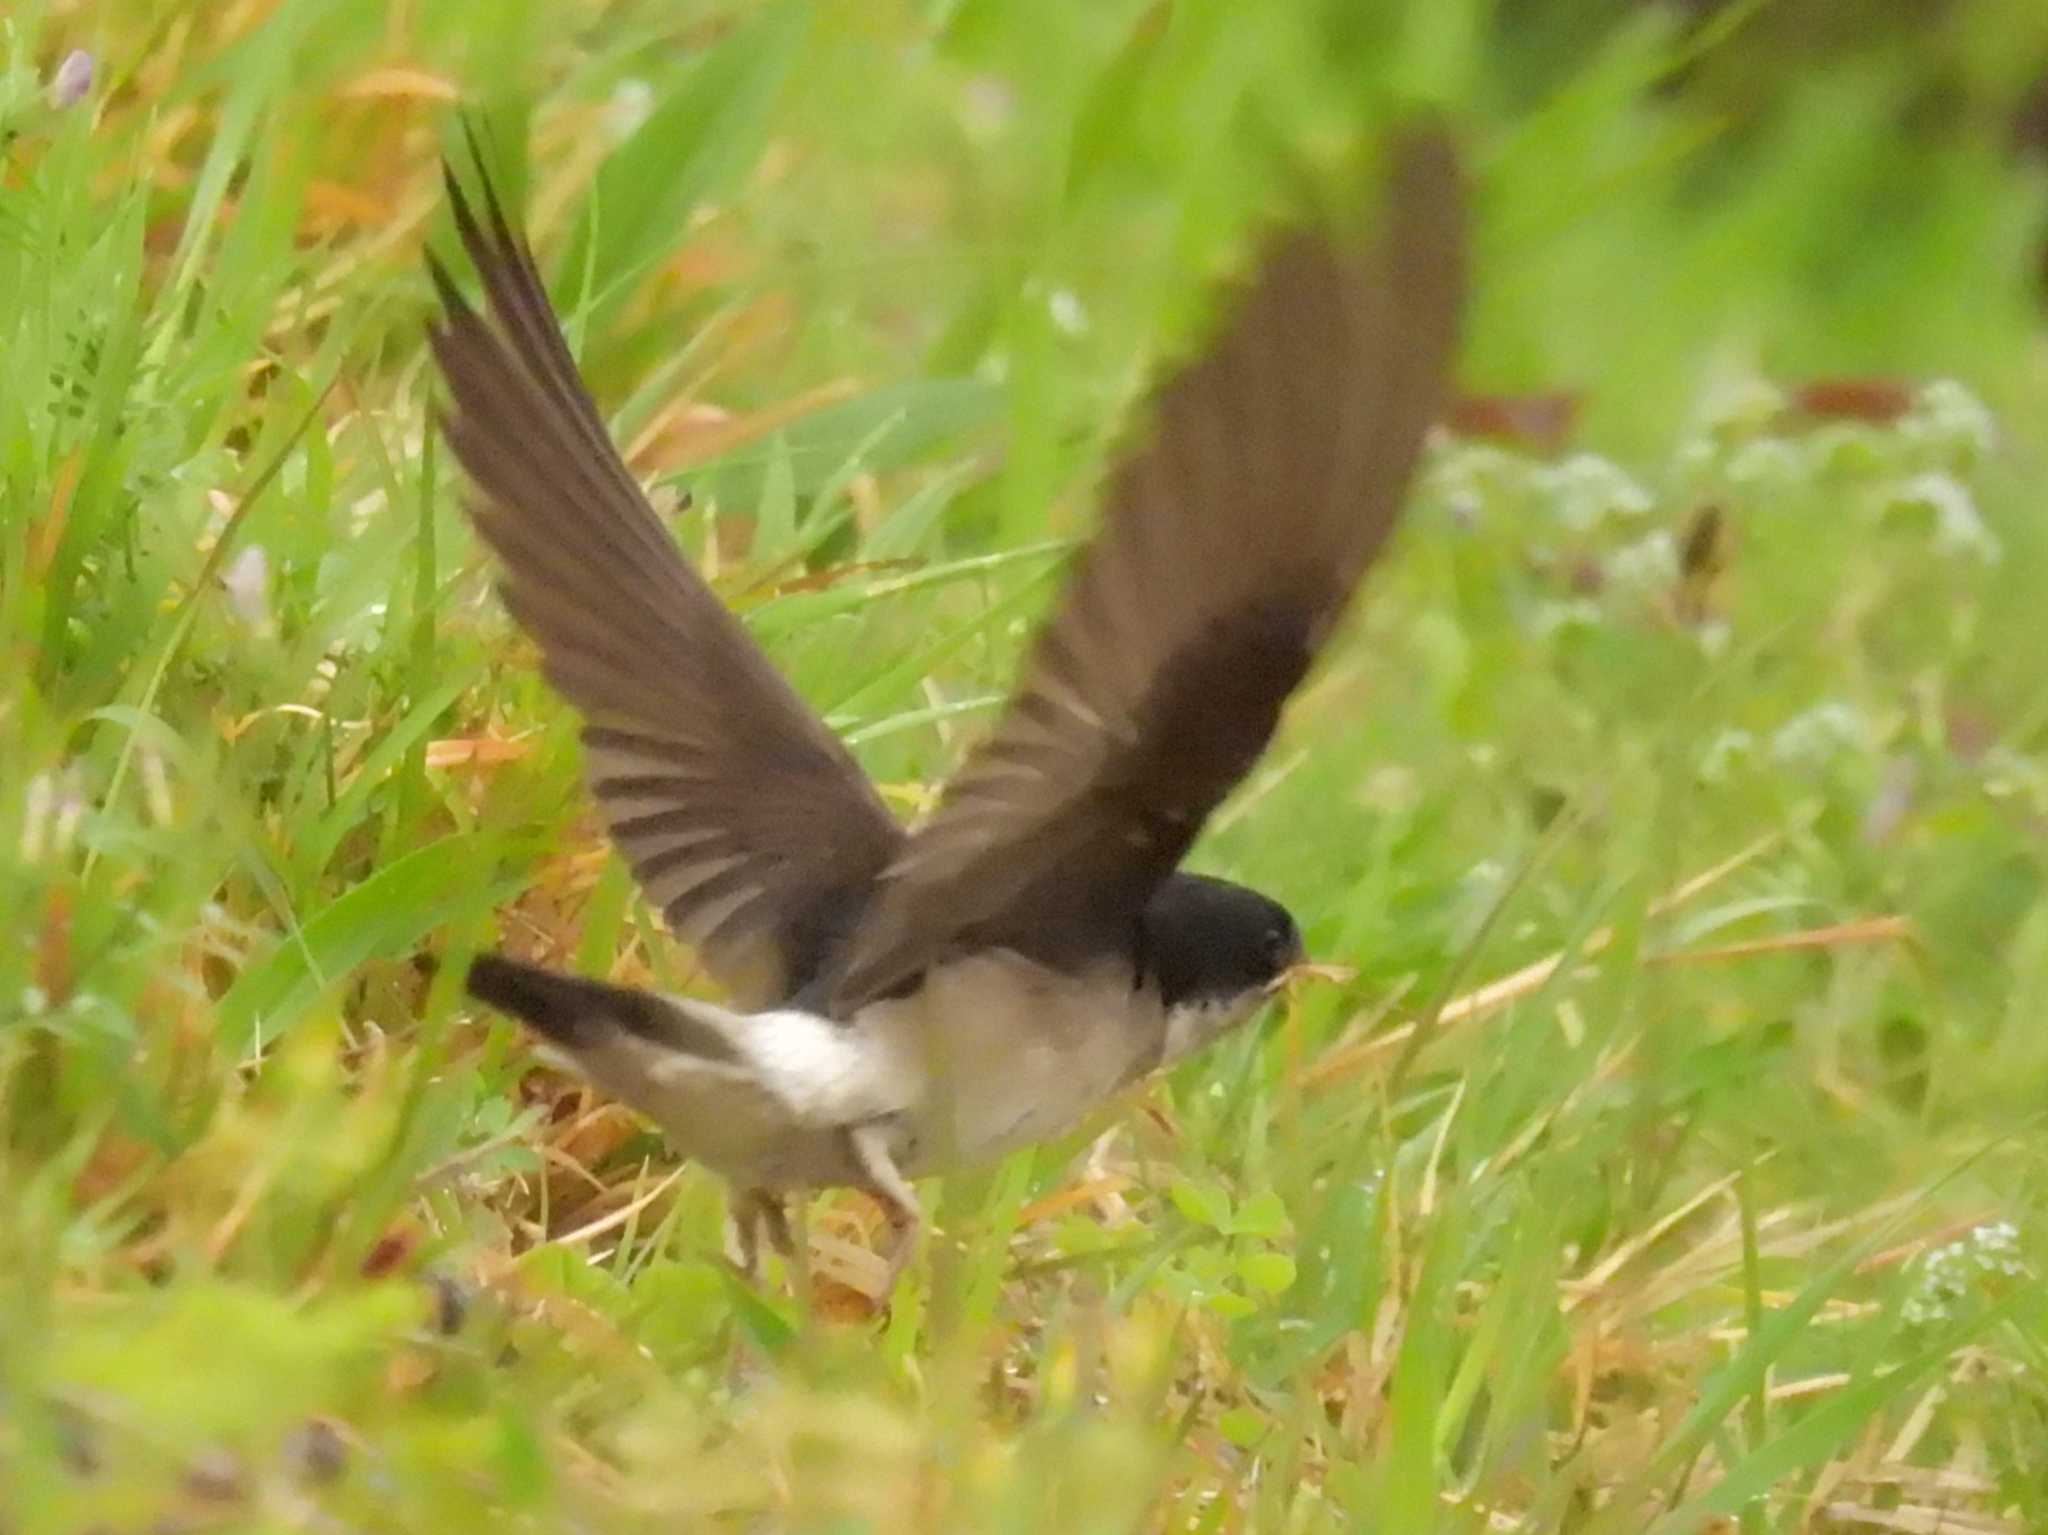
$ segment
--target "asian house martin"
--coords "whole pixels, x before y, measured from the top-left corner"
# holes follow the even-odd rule
[[[641,889],[731,998],[728,1005],[561,975],[494,954],[474,960],[470,994],[524,1022],[585,1077],[654,1120],[674,1146],[730,1179],[740,1248],[750,1267],[763,1234],[787,1254],[786,1195],[832,1185],[866,1189],[889,1214],[891,1279],[910,1249],[920,1218],[909,1180],[1062,1132],[1123,1086],[1202,1047],[1251,1015],[1304,954],[1294,920],[1263,893],[1177,868],[1206,819],[1251,767],[1396,519],[1428,429],[1445,401],[1463,291],[1464,199],[1453,145],[1433,126],[1395,136],[1375,239],[1363,248],[1307,223],[1270,237],[1203,348],[1169,375],[1107,480],[1098,534],[1076,558],[997,725],[965,758],[923,825],[901,826],[857,764],[682,556],[615,448],[573,362],[531,253],[484,177],[479,210],[449,175],[453,220],[484,290],[480,313],[429,256],[442,311],[429,336],[451,398],[444,431],[472,484],[470,515],[501,567],[504,604],[538,646],[548,680],[580,713],[589,787]]]

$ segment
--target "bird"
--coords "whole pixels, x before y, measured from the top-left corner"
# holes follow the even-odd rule
[[[1432,426],[1446,402],[1463,306],[1466,200],[1458,152],[1441,122],[1414,118],[1388,133],[1379,217],[1370,239],[1345,238],[1326,217],[1269,224],[1242,276],[1223,286],[1212,332],[1156,385],[1104,479],[1095,533],[1077,550],[994,725],[967,752],[920,824],[901,824],[856,762],[684,556],[616,448],[569,351],[528,240],[508,215],[476,149],[477,202],[444,164],[450,216],[483,293],[475,307],[431,250],[426,263],[440,305],[427,334],[445,389],[440,426],[468,481],[465,509],[496,564],[502,603],[538,649],[543,676],[579,714],[587,787],[641,892],[724,992],[722,1001],[613,984],[486,952],[472,958],[465,985],[472,998],[525,1024],[542,1050],[651,1120],[681,1154],[725,1176],[738,1259],[754,1274],[763,1240],[793,1259],[788,1200],[832,1186],[865,1190],[884,1210],[885,1288],[892,1288],[924,1224],[913,1179],[986,1161],[1073,1128],[1108,1098],[1247,1022],[1306,960],[1300,929],[1281,901],[1180,865],[1209,816],[1253,766],[1396,521]]]

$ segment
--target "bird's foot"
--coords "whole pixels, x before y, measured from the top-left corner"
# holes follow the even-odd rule
[[[764,1235],[772,1248],[793,1266],[797,1261],[797,1251],[782,1197],[765,1189],[751,1188],[735,1191],[730,1204],[727,1237],[727,1256],[754,1284],[760,1281],[761,1240]]]
[[[855,1161],[865,1174],[864,1189],[881,1204],[889,1231],[881,1252],[885,1270],[879,1300],[885,1303],[902,1271],[915,1252],[922,1221],[921,1210],[914,1191],[897,1168],[887,1146],[885,1128],[879,1124],[866,1124],[847,1132]]]

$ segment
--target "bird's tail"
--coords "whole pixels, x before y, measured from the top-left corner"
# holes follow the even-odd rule
[[[593,1054],[638,1044],[694,1058],[708,1065],[739,1066],[742,1058],[722,1024],[731,1016],[707,1004],[688,1004],[648,991],[559,974],[496,954],[484,954],[472,961],[466,987],[473,997],[522,1021],[547,1041],[587,1067]]]
[[[740,1043],[748,1037],[749,1019],[706,1002],[559,974],[498,955],[476,957],[467,976],[471,996],[522,1021],[539,1039],[543,1053],[654,1120],[678,1149],[732,1177],[753,1178],[763,1155],[782,1143],[790,1124],[790,1111]]]

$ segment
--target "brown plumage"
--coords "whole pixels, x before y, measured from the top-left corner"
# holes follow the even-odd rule
[[[1145,433],[1111,478],[1100,532],[1079,559],[1057,611],[1038,635],[1007,714],[950,781],[937,812],[893,863],[837,979],[834,1002],[842,1012],[901,984],[956,942],[1088,946],[1116,919],[1133,917],[1184,854],[1210,813],[1266,748],[1280,713],[1392,526],[1428,427],[1443,403],[1462,289],[1462,207],[1453,152],[1443,137],[1424,131],[1397,143],[1380,241],[1361,258],[1339,250],[1318,232],[1294,232],[1275,243],[1205,349],[1158,391]]]
[[[431,267],[444,311],[429,339],[456,404],[444,422],[449,441],[477,488],[471,516],[500,561],[506,605],[540,647],[546,676],[583,715],[588,779],[614,840],[648,897],[743,1006],[779,1001],[806,981],[904,835],[844,746],[806,706],[682,555],[624,465],[578,376],[527,247],[513,232],[487,180],[481,225],[451,177],[448,185],[457,228],[483,282],[492,325],[467,305],[437,262]]]
[[[446,431],[479,491],[472,514],[503,566],[506,604],[541,647],[547,677],[584,714],[591,789],[644,892],[744,1005],[780,1001],[827,973],[836,1015],[901,986],[957,943],[1002,943],[1062,960],[1099,943],[1105,920],[1133,919],[1269,740],[1281,710],[1391,527],[1428,425],[1442,404],[1462,284],[1462,206],[1453,151],[1440,133],[1421,130],[1397,142],[1381,239],[1361,257],[1299,230],[1274,242],[1206,349],[1156,391],[1148,431],[1112,474],[1100,533],[1077,562],[1057,613],[1038,636],[1007,715],[954,776],[932,821],[908,840],[854,762],[685,561],[622,462],[578,376],[529,253],[486,179],[482,222],[450,178],[456,228],[482,280],[493,325],[469,307],[434,263],[444,314],[431,340],[455,402]]]
[[[781,1191],[850,1182],[876,1192],[906,1235],[917,1216],[906,1178],[1056,1133],[1121,1086],[1247,1018],[1302,951],[1285,908],[1255,891],[1177,869],[1208,816],[1253,764],[1393,524],[1429,425],[1444,401],[1462,288],[1462,194],[1447,138],[1427,128],[1396,139],[1379,237],[1361,252],[1306,228],[1271,240],[1202,349],[1166,379],[1107,483],[1101,525],[1032,646],[1008,710],[956,773],[926,826],[906,834],[849,755],[685,561],[624,466],[577,374],[529,253],[485,181],[481,219],[450,180],[454,221],[486,294],[480,315],[433,264],[444,313],[430,337],[452,398],[447,436],[473,482],[472,515],[502,567],[506,604],[540,646],[547,677],[581,713],[593,795],[644,891],[732,993],[741,1010],[562,979],[495,956],[477,961],[471,990],[561,1045],[593,1079],[655,1117],[679,1146],[737,1181],[748,1223],[776,1234]]]

